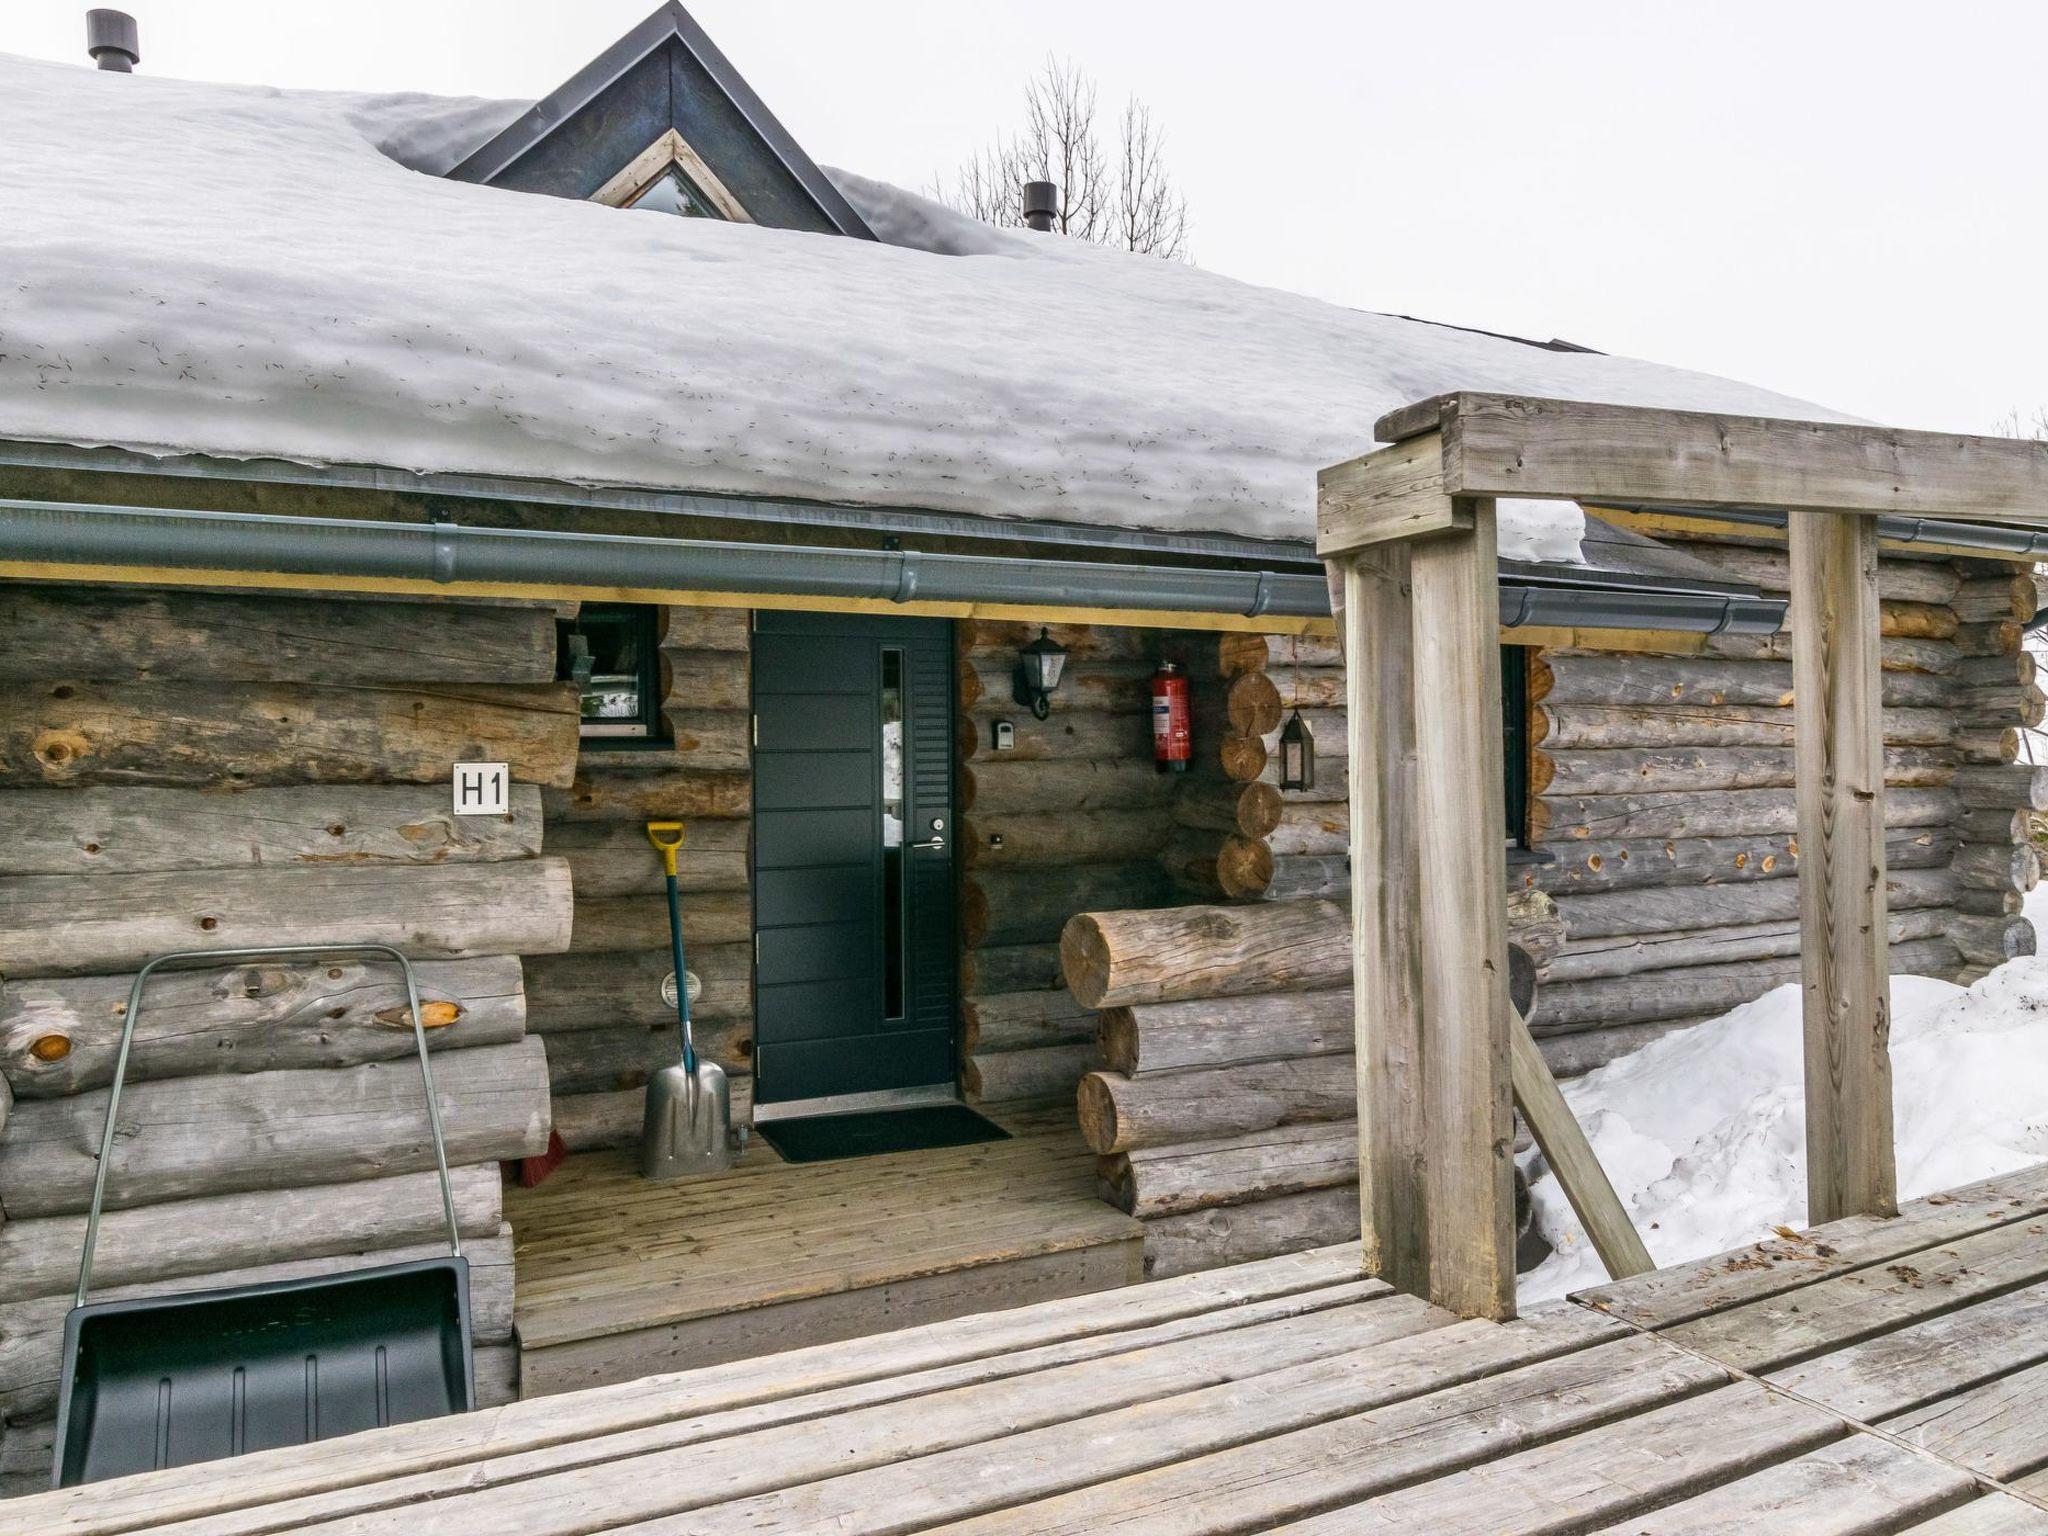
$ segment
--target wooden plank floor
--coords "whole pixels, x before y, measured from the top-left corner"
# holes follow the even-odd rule
[[[1094,1160],[1079,1138],[1070,1104],[994,1116],[1013,1134],[1010,1140],[816,1164],[788,1165],[757,1136],[730,1174],[655,1184],[638,1178],[630,1151],[574,1156],[538,1188],[507,1190],[506,1209],[515,1234],[516,1314],[523,1397],[598,1385],[1129,1284],[1142,1276],[1142,1224],[1102,1203],[1096,1191]]]
[[[831,1532],[835,1536],[944,1531],[950,1536],[1212,1536],[1269,1531],[1702,1536],[1757,1527],[1812,1536],[2048,1536],[2048,1167],[1917,1203],[1896,1221],[1850,1220],[1584,1294],[1505,1324],[1458,1321],[1360,1276],[1356,1245],[903,1330],[17,1502],[5,1512],[21,1536],[162,1530],[204,1536],[310,1530],[395,1536],[630,1531],[642,1536]]]

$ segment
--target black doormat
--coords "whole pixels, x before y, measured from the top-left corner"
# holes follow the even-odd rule
[[[754,1130],[789,1163],[805,1163],[955,1146],[1007,1139],[1009,1132],[962,1104],[942,1104],[758,1122]]]

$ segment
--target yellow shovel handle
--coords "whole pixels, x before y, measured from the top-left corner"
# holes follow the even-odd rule
[[[678,821],[654,821],[646,824],[646,834],[651,844],[661,855],[665,875],[672,876],[677,875],[677,853],[684,841],[685,832],[684,824]]]

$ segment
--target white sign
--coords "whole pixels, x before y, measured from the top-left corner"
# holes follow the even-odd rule
[[[452,781],[453,809],[456,815],[505,815],[509,808],[509,768],[507,763],[459,762],[453,765]]]

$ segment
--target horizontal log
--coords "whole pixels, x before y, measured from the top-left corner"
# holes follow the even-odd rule
[[[1282,1125],[1353,1118],[1356,1100],[1354,1059],[1347,1054],[1239,1064],[1130,1078],[1111,1072],[1092,1072],[1082,1079],[1077,1098],[1079,1121],[1085,1143],[1099,1155],[1255,1132]]]
[[[1576,1031],[1541,1038],[1535,1042],[1553,1076],[1560,1081],[1589,1073],[1662,1037],[1706,1020],[1681,1018]]]
[[[1587,795],[1794,787],[1794,768],[1791,748],[1723,748],[1690,747],[1531,752],[1531,789],[1536,794]],[[1958,765],[1954,755],[1944,750],[1915,747],[1886,747],[1886,782],[1889,787],[1935,787],[1952,782]]]
[[[2033,617],[2037,604],[2036,588],[2031,575],[2009,570],[1999,575],[1961,581],[1948,601],[1958,618],[1967,622],[1984,622],[2004,619],[2025,622]]]
[[[1783,746],[1792,743],[1794,709],[1768,706],[1724,704],[1648,705],[1588,703],[1543,705],[1530,711],[1530,739],[1552,751],[1596,749],[1689,746]],[[1953,713],[1947,708],[1884,709],[1882,719],[1884,739],[1892,745],[1937,746],[1953,740],[1957,729]]]
[[[2027,840],[2030,834],[2032,813],[2010,808],[1974,808],[1957,812],[1950,825],[1964,842],[1992,843],[2014,843]]]
[[[961,961],[961,991],[963,995],[992,994],[1063,987],[1057,942],[991,946],[963,950]]]
[[[1556,896],[1557,909],[1573,942],[1595,937],[1673,932],[1798,918],[1798,883],[1788,879],[1722,886],[1703,885]],[[1887,871],[1886,900],[1893,910],[1952,906],[1960,888],[1952,872],[1945,868]]]
[[[1801,960],[1793,955],[1546,985],[1538,996],[1529,1023],[1533,1032],[1546,1033],[1672,1018],[1717,1014],[1752,1000],[1775,987],[1801,981]],[[1895,974],[1941,975],[1954,967],[1957,952],[1945,937],[1906,942],[1890,949],[1890,965]]]
[[[1295,666],[1342,668],[1343,662],[1342,646],[1331,636],[1308,635],[1227,633],[1217,637],[1215,656],[1218,674],[1226,677],[1266,670],[1283,671]]]
[[[1156,668],[1148,661],[1070,659],[1063,669],[1059,684],[1046,701],[1054,714],[1081,711],[1112,712],[1150,716],[1150,697],[1148,683]],[[974,655],[960,659],[956,674],[956,702],[960,711],[981,716],[1006,716],[1024,709],[1014,701],[1016,657]]]
[[[1197,1143],[1133,1151],[1099,1159],[1098,1186],[1104,1200],[1146,1221],[1221,1206],[1242,1204],[1306,1190],[1356,1185],[1358,1127],[1354,1119],[1326,1123],[1293,1125]]]
[[[665,649],[706,651],[751,651],[751,610],[670,603],[662,609],[661,647]]]
[[[548,829],[547,851],[567,863],[577,900],[623,896],[663,897],[665,884],[661,857],[648,842],[644,824],[631,822],[568,822]],[[751,824],[745,820],[702,818],[686,822],[683,846],[678,856],[678,885],[683,892],[742,891],[748,889]]]
[[[657,1026],[673,1018],[675,1008],[661,997],[662,983],[674,968],[667,943],[658,948],[624,952],[572,953],[530,956],[524,960],[528,1032],[550,1035],[564,1031],[634,1024]],[[687,967],[703,986],[692,1006],[693,1017],[708,1022],[751,1020],[752,942],[692,946],[686,953]]]
[[[1960,575],[1952,564],[1882,558],[1877,566],[1880,598],[1930,604],[1949,604],[1959,591]],[[1770,549],[1720,544],[1690,546],[1687,552],[1764,591],[1779,594],[1790,593],[1790,555],[1783,547]]]
[[[1594,652],[1546,652],[1529,661],[1530,700],[1555,706],[1576,705],[1661,707],[1730,705],[1791,708],[1795,696],[1789,662],[1741,661],[1709,657],[1673,657],[1648,654],[1614,655]],[[1920,673],[1888,672],[1882,675],[1883,704],[1887,707],[1938,708],[1950,702],[1952,687],[1944,680]]]
[[[978,812],[984,818],[995,814],[1062,813],[1171,805],[1179,785],[1179,775],[1159,772],[1149,760],[1068,760],[1016,763],[978,759],[962,766],[960,773],[961,810]]]
[[[697,712],[744,712],[752,710],[750,655],[746,651],[670,648],[661,650],[661,696],[666,707]]]
[[[645,1094],[641,1088],[620,1091],[562,1096],[554,1101],[554,1125],[569,1153],[638,1147],[643,1131]],[[752,1121],[751,1076],[728,1074],[732,1125],[746,1127]]]
[[[643,1088],[655,1073],[681,1061],[680,1039],[672,1011],[666,1024],[649,1026],[635,1024],[560,1032],[545,1035],[550,1093],[555,1097]],[[754,1052],[752,1022],[693,1020],[693,1033],[699,1054],[726,1069],[729,1074],[750,1071]]]
[[[349,958],[318,964],[255,963],[231,968],[161,971],[148,982],[129,1064],[130,1081],[358,1064],[409,1057],[416,1049],[403,979],[389,960]],[[21,1099],[58,1097],[110,1084],[133,979],[132,975],[13,979],[0,984],[0,1070]],[[423,963],[415,969],[430,1043],[437,1050],[506,1043],[524,1034],[525,1000],[516,956]]]
[[[2020,892],[2012,888],[1956,886],[1953,893],[1952,904],[1956,911],[1970,916],[1996,916],[2007,917],[2022,914],[2026,902]]]
[[[1264,891],[1255,893],[1268,900],[1348,899],[1350,884],[1350,861],[1347,855],[1301,855],[1297,856],[1275,856],[1272,861],[1273,874]]]
[[[2033,889],[2040,879],[2040,859],[2032,845],[2027,843],[1964,843],[1956,849],[1951,868],[1961,884],[1999,888],[2009,887],[2023,892]]]
[[[1049,1046],[1093,1043],[1096,1037],[1096,1014],[1077,1003],[1063,990],[1053,989],[965,997],[962,1002],[962,1049],[966,1054],[1033,1049]]]
[[[1106,1008],[1097,1015],[1103,1060],[1109,1069],[1127,1076],[1280,1059],[1350,1053],[1353,1042],[1353,993],[1348,986],[1323,991],[1279,992],[1242,997],[1204,998]]]
[[[541,852],[541,790],[528,784],[512,785],[507,815],[455,816],[448,787],[444,785],[307,786],[219,791],[143,787],[0,790],[0,874],[117,874],[262,866],[473,863],[528,858]]]
[[[1956,639],[1920,638],[1888,635],[1881,641],[1880,660],[1881,670],[1912,672],[1941,676],[1954,676],[1963,654]],[[1726,634],[1707,636],[1702,645],[1707,654],[1743,660],[1765,660],[1790,661],[1792,652],[1791,632],[1789,627],[1768,635]]]
[[[666,900],[658,895],[583,898],[575,902],[573,924],[567,947],[573,953],[668,950],[671,938]],[[694,891],[680,899],[681,923],[686,950],[695,946],[751,942],[753,933],[752,899],[748,891]]]
[[[752,775],[745,772],[713,772],[680,766],[664,772],[636,772],[615,767],[605,759],[627,755],[586,753],[567,788],[550,788],[543,797],[549,822],[623,821],[641,823],[655,819],[744,818],[752,813]]]
[[[556,951],[568,944],[572,900],[567,865],[546,858],[499,863],[409,867],[337,866],[321,870],[260,868],[138,874],[112,880],[89,876],[43,875],[0,878],[0,976],[104,975],[136,970],[153,957],[168,951],[290,945],[392,944],[419,960]]]
[[[380,1062],[353,1068],[256,1073],[229,1079],[194,1077],[135,1084],[125,1092],[106,1199],[112,1209],[201,1196],[380,1177],[432,1167],[433,1157],[416,1062]],[[436,1058],[434,1075],[451,1165],[538,1155],[546,1146],[549,1124],[545,1056],[538,1038],[448,1053]],[[0,1206],[16,1218],[81,1211],[88,1203],[106,1104],[105,1089],[18,1105],[0,1152]]]
[[[363,782],[447,783],[454,761],[506,762],[513,780],[562,787],[573,779],[578,745],[578,709],[574,685],[383,687],[263,683],[62,683],[23,684],[0,691],[0,786],[149,784],[193,788]]]
[[[1024,621],[977,618],[956,621],[954,629],[956,655],[983,657],[1013,666],[1018,651],[1039,639],[1041,632],[1068,652],[1070,661],[1151,661],[1159,632],[1135,627],[1083,624],[1042,624]]]
[[[1160,851],[1160,863],[1178,890],[1209,900],[1239,899],[1260,894],[1271,879],[1272,853],[1263,841],[1245,839],[1232,834],[1192,828],[1177,828]],[[1225,860],[1231,866],[1226,879]]]
[[[2002,687],[2010,685],[2027,685],[2035,680],[2038,664],[2037,658],[2030,651],[2022,650],[2011,654],[1962,658],[1955,669],[1954,680],[1956,685],[1963,688]]]
[[[1355,1188],[1341,1187],[1305,1191],[1254,1202],[1207,1209],[1145,1222],[1144,1269],[1149,1281],[1221,1266],[1244,1263],[1356,1240],[1360,1230],[1360,1204]]]
[[[1533,798],[1529,815],[1532,837],[1539,843],[1569,843],[1604,839],[1738,837],[1794,833],[1797,829],[1796,792],[1790,788],[1719,791],[1656,792],[1584,796],[1548,795]],[[1959,814],[1957,794],[1950,788],[1919,789],[1903,788],[1886,792],[1884,808],[1887,827],[1941,827],[1951,825]]]
[[[1057,1045],[1005,1052],[981,1052],[966,1059],[962,1066],[962,1085],[970,1101],[985,1103],[1020,1102],[1034,1100],[1070,1100],[1081,1078],[1098,1063],[1093,1043]]]
[[[2007,808],[2034,811],[2048,811],[2048,767],[2025,764],[1966,765],[1956,770],[1954,786],[1959,802],[1966,807]]]
[[[175,1279],[261,1265],[439,1241],[446,1230],[438,1179],[431,1171],[320,1186],[216,1195],[108,1212],[103,1219],[95,1250],[94,1289]],[[0,1230],[0,1303],[67,1294],[76,1284],[86,1220],[81,1214],[13,1221]],[[450,1170],[459,1228],[465,1238],[495,1236],[501,1221],[501,1174],[494,1164],[478,1164]]]
[[[1342,666],[1294,668],[1283,666],[1273,670],[1271,675],[1278,690],[1282,707],[1289,710],[1340,710],[1346,707],[1345,675]]]
[[[1552,863],[1527,866],[1519,872],[1532,886],[1554,894],[1693,884],[1712,885],[1786,877],[1797,873],[1797,836],[1622,840],[1594,840],[1545,846],[1557,855]],[[1946,828],[1893,828],[1887,835],[1887,864],[1894,871],[1946,865],[1960,844]]]
[[[1089,1008],[1257,993],[1339,983],[1351,975],[1349,919],[1337,902],[1267,903],[1248,907],[1184,907],[1153,911],[1085,911],[1069,920],[1059,937],[1063,977],[1076,998]]]
[[[169,589],[9,584],[0,590],[0,682],[44,682],[52,678],[128,681],[354,683],[552,683],[556,674],[556,632],[552,614],[535,609],[379,600],[329,601],[310,594],[236,595]]]
[[[1209,831],[1233,833],[1251,839],[1266,838],[1280,822],[1284,802],[1281,793],[1274,785],[1211,779],[1190,780],[1172,808],[1173,819],[1181,826]]]
[[[1642,935],[1623,934],[1570,940],[1548,969],[1546,983],[1559,983],[1608,976],[1629,975],[1742,960],[1799,955],[1802,947],[1797,919],[1780,920]],[[1892,944],[1942,936],[1952,916],[1946,908],[1924,908],[1891,912],[1888,916],[1888,939]]]
[[[2021,650],[2023,631],[2021,624],[2013,618],[1988,622],[1959,625],[1955,633],[1954,642],[1960,655],[2001,656],[2017,654]]]
[[[1349,852],[1348,805],[1342,801],[1333,804],[1291,803],[1284,805],[1276,825],[1267,838],[1275,856],[1344,854]]]
[[[2037,934],[2032,922],[2023,916],[1980,916],[1957,913],[1949,915],[1946,934],[1966,964],[1996,967],[2010,960],[2033,955],[2037,952]]]
[[[960,920],[964,947],[1048,942],[1057,938],[1068,919],[1076,913],[1099,909],[1141,909],[1167,902],[1173,893],[1166,873],[1154,859],[1108,865],[976,870],[961,881]]]
[[[669,706],[662,711],[668,738],[659,749],[650,748],[644,755],[681,769],[715,772],[749,770],[752,762],[752,715],[744,710]]]
[[[48,1412],[55,1404],[62,1359],[63,1320],[71,1305],[69,1296],[48,1296],[0,1306],[0,1409],[11,1417]],[[364,1253],[295,1260],[167,1282],[114,1287],[94,1293],[107,1301],[339,1274],[374,1265],[396,1263],[446,1254],[446,1243],[416,1243]],[[469,1267],[469,1299],[473,1342],[482,1347],[511,1338],[514,1289],[513,1243],[510,1228],[501,1224],[497,1232],[464,1245]]]
[[[1003,716],[960,714],[955,721],[956,752],[962,762],[979,759],[994,763],[1069,760],[1151,760],[1151,723],[1148,715],[1089,711],[1063,712],[1039,722],[1027,709],[1018,708]],[[999,722],[1011,726],[1008,746],[998,751],[994,731]]]
[[[960,824],[960,862],[965,869],[982,869],[1127,862],[1153,858],[1172,829],[1172,809],[1162,805],[1086,813],[977,813]]]
[[[2017,763],[2022,755],[2022,734],[2017,727],[1979,728],[1966,726],[1955,733],[1955,747],[1960,760],[1965,763],[1997,765]]]

